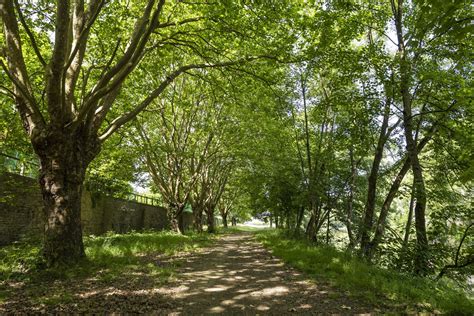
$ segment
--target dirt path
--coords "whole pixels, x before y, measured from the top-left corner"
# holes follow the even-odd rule
[[[273,257],[261,244],[256,241],[251,234],[235,234],[223,236],[213,247],[186,258],[179,270],[180,275],[179,280],[162,289],[163,295],[170,295],[174,307],[170,315],[200,315],[204,314],[249,315],[265,314],[278,315],[295,314],[299,315],[328,314],[361,314],[379,311],[372,306],[362,305],[350,299],[343,293],[338,292],[324,284],[315,284],[293,269],[286,266],[278,259]]]
[[[0,314],[135,314],[158,315],[208,315],[212,314],[235,315],[303,315],[326,314],[364,314],[381,312],[373,306],[366,305],[351,298],[326,284],[313,282],[275,258],[256,240],[252,234],[244,233],[222,236],[211,246],[193,254],[187,253],[170,258],[158,257],[147,258],[144,264],[157,264],[161,266],[178,266],[174,280],[163,284],[145,272],[129,274],[125,274],[112,281],[105,281],[96,276],[78,280],[54,280],[37,283],[10,282],[0,287]],[[8,293],[7,299],[2,299],[3,292]]]

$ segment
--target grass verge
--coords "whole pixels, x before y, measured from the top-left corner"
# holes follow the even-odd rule
[[[58,291],[45,291],[45,287],[53,283],[62,282],[66,284],[72,282],[79,283],[93,279],[104,285],[139,275],[144,275],[156,283],[161,283],[169,279],[173,274],[178,263],[171,264],[160,262],[164,255],[171,255],[181,252],[188,252],[207,245],[211,244],[215,237],[207,234],[191,234],[181,235],[170,232],[160,231],[161,232],[149,231],[123,234],[109,233],[103,236],[92,236],[84,238],[85,250],[88,258],[75,265],[65,267],[63,266],[47,269],[38,269],[41,245],[39,240],[28,239],[0,248],[0,303],[16,293],[11,284],[20,283],[29,297],[41,304],[58,304],[58,302],[67,303],[71,298],[74,292],[68,293],[68,288],[58,287]]]
[[[329,247],[314,246],[304,240],[290,239],[282,231],[273,230],[257,232],[257,237],[264,245],[270,249],[275,256],[282,258],[285,262],[317,279],[327,281],[339,288],[348,291],[353,296],[375,303],[380,303],[382,299],[387,305],[405,309],[409,313],[423,310],[431,312],[438,311],[453,315],[471,315],[474,310],[474,302],[468,298],[461,290],[457,289],[446,281],[435,282],[431,280],[403,274],[369,265],[359,259],[348,254]]]

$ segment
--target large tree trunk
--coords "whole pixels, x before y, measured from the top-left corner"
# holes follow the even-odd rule
[[[227,218],[228,214],[229,213],[225,212],[222,214],[223,224],[224,228],[228,228],[228,223]]]
[[[228,206],[224,206],[220,205],[219,209],[222,219],[224,228],[228,228],[228,220],[227,220],[229,212],[229,208]]]
[[[46,138],[33,140],[34,148],[40,159],[41,170],[40,168],[39,182],[43,198],[45,222],[45,228],[44,243],[42,253],[48,266],[67,263],[76,262],[85,256],[84,247],[82,239],[81,212],[81,204],[82,186],[85,176],[86,168],[99,151],[98,142],[87,142],[80,132],[68,134],[61,130],[55,133],[51,132]]]
[[[183,233],[182,228],[180,222],[180,217],[182,216],[182,212],[184,208],[184,204],[182,205],[173,204],[169,206],[169,207],[167,215],[168,215],[168,219],[170,224],[170,229],[175,232],[178,233]]]
[[[214,233],[216,232],[215,225],[214,211],[208,210],[206,211],[207,219],[207,232],[210,233]]]
[[[193,224],[195,231],[196,231],[200,233],[203,231],[202,223],[202,219],[203,211],[202,205],[195,200],[193,200],[192,205],[193,215],[194,219]]]
[[[194,213],[194,229],[199,233],[203,231],[202,222],[202,211],[198,211]]]

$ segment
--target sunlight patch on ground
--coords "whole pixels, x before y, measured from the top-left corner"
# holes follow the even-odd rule
[[[280,296],[284,295],[289,292],[289,291],[288,287],[284,286],[274,286],[276,287],[266,288],[262,290],[256,291],[255,291],[250,294],[252,296]]]
[[[205,292],[219,292],[224,291],[231,288],[231,286],[218,285],[210,288],[208,288],[204,289]]]
[[[209,311],[209,312],[214,314],[215,313],[223,313],[225,310],[226,309],[220,306],[214,306],[216,307],[212,307]]]
[[[260,304],[262,305],[257,306],[256,309],[260,311],[267,311],[271,308],[270,307]]]

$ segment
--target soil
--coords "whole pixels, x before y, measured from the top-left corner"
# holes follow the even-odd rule
[[[327,314],[376,314],[383,313],[384,307],[365,303],[351,297],[346,293],[323,282],[318,282],[287,266],[279,259],[274,257],[249,233],[223,235],[211,246],[195,253],[178,255],[170,258],[155,258],[155,264],[178,266],[175,276],[171,281],[162,284],[144,274],[128,275],[111,283],[105,284],[93,278],[72,284],[63,281],[43,284],[45,296],[53,289],[57,292],[58,288],[62,287],[76,294],[67,302],[42,304],[32,303],[28,296],[29,289],[21,284],[9,284],[10,292],[14,291],[14,295],[0,303],[0,313],[78,313],[95,314],[99,313],[122,314],[141,313],[159,315],[206,315],[213,314],[236,315],[304,315]],[[35,294],[42,289],[35,288]]]
[[[327,314],[371,314],[382,311],[376,307],[369,304],[364,304],[350,298],[347,293],[343,293],[323,282],[315,282],[271,255],[250,233],[227,235],[222,237],[215,246],[188,257],[180,270],[180,281],[166,288],[172,300],[175,308],[169,315],[203,315],[214,314],[237,315],[304,315]]]

